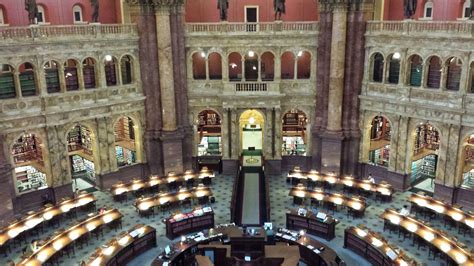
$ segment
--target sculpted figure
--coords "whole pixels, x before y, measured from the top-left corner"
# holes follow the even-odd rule
[[[474,19],[474,0],[471,0],[470,3],[470,19]]]
[[[91,6],[93,10],[92,17],[92,22],[97,23],[99,18],[99,0],[90,0],[91,2]]]
[[[417,0],[404,0],[404,14],[405,18],[409,19],[410,18],[415,14],[417,6]]]
[[[220,17],[221,21],[226,21],[227,19],[227,18],[228,0],[217,0],[217,7],[220,11]]]
[[[29,24],[34,24],[36,23],[35,19],[37,18],[38,13],[38,9],[37,5],[36,0],[25,0],[25,10],[28,12]]]
[[[275,20],[281,20],[281,16],[283,13],[284,15],[286,10],[285,5],[285,0],[274,0],[274,6],[275,16]]]

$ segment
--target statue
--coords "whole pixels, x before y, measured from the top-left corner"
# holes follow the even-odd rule
[[[474,0],[471,0],[470,3],[470,19],[474,19]]]
[[[409,19],[415,14],[417,6],[417,0],[404,0],[404,14],[405,18]]]
[[[25,0],[25,10],[28,12],[29,24],[36,24],[36,19],[38,15],[38,9],[37,5],[36,0]]]
[[[275,20],[281,20],[281,16],[283,13],[284,15],[286,10],[285,7],[285,0],[274,0],[274,6],[275,16]]]
[[[92,22],[95,23],[99,22],[99,0],[90,0],[91,2],[91,6],[93,10],[92,17]]]
[[[228,0],[217,0],[217,7],[220,11],[220,17],[221,21],[226,21],[227,19],[227,18]]]

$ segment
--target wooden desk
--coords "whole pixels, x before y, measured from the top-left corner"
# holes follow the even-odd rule
[[[474,256],[470,252],[448,236],[437,230],[412,217],[400,215],[396,210],[390,209],[386,209],[384,213],[380,217],[384,219],[385,223],[390,223],[399,226],[423,239],[450,257],[453,261],[462,266],[474,265]]]
[[[165,223],[166,225],[166,236],[171,240],[179,236],[185,235],[194,232],[209,228],[214,228],[214,213],[211,207],[201,208],[196,209],[192,212],[188,213],[184,213],[177,214],[167,219]]]
[[[364,230],[357,227],[351,226],[345,230],[344,247],[355,252],[375,266],[390,266],[394,265],[403,266],[407,265],[416,266],[420,264],[408,257],[391,245],[382,237],[368,230]]]
[[[94,254],[89,259],[86,265],[93,266],[115,266],[124,265],[131,260],[145,251],[151,248],[156,247],[157,243],[156,238],[156,229],[147,225],[137,225],[127,232],[108,242],[105,246],[98,248]]]
[[[89,194],[82,194],[75,198],[71,199],[64,200],[56,205],[54,206],[45,207],[40,210],[25,216],[19,220],[11,224],[0,229],[0,247],[6,244],[10,240],[14,239],[22,233],[33,229],[43,223],[63,214],[67,213],[81,207],[91,204],[95,204],[96,200],[95,196],[91,193]]]
[[[265,246],[265,257],[268,258],[283,258],[284,260],[281,266],[291,266],[298,265],[300,258],[299,247],[297,246],[290,246],[276,245],[274,246]]]
[[[412,194],[409,199],[412,204],[412,208],[420,208],[429,210],[434,212],[440,214],[444,215],[459,223],[461,223],[467,226],[472,229],[474,228],[474,214],[466,212],[458,208],[452,206],[441,201],[433,199],[433,198],[428,196],[417,194]]]
[[[112,209],[100,214],[98,214],[83,221],[56,235],[51,238],[35,252],[16,265],[33,266],[41,265],[45,263],[54,255],[72,243],[80,237],[102,226],[121,219],[123,215],[116,209]]]
[[[388,199],[390,201],[394,190],[391,185],[387,183],[382,183],[376,184],[366,180],[354,179],[356,178],[348,176],[344,177],[338,177],[334,175],[326,174],[321,174],[314,170],[312,170],[309,172],[303,172],[297,168],[289,172],[288,178],[292,179],[294,178],[302,180],[309,180],[317,182],[325,182],[332,185],[341,184],[348,188],[356,188],[362,190],[362,191],[375,192]]]
[[[298,214],[297,210],[289,210],[286,214],[286,224],[288,229],[293,230],[306,230],[308,233],[322,237],[329,241],[335,237],[335,225],[339,222],[328,214],[326,220],[323,221],[316,217],[316,214],[308,210],[306,216],[302,216]]]
[[[204,167],[199,173],[195,173],[189,170],[182,174],[178,174],[171,172],[165,177],[161,177],[154,175],[152,175],[145,179],[134,179],[126,183],[120,182],[112,186],[111,192],[114,197],[121,195],[125,193],[137,191],[144,189],[157,187],[161,185],[166,185],[175,182],[180,183],[185,182],[191,179],[196,180],[207,178],[211,178],[215,177],[214,172]]]
[[[342,194],[338,193],[333,193],[323,192],[322,190],[316,189],[312,190],[305,187],[301,185],[294,187],[290,190],[289,195],[295,197],[303,199],[308,198],[314,199],[318,201],[328,202],[337,205],[335,206],[342,205],[346,206],[354,210],[359,216],[363,216],[366,207],[366,203],[365,199],[352,196],[353,197],[348,197]]]
[[[160,206],[166,204],[170,204],[182,201],[188,199],[195,199],[199,198],[212,196],[213,194],[210,187],[199,186],[192,189],[182,189],[178,191],[174,192],[160,193],[155,196],[146,198],[141,198],[136,200],[135,206],[139,212],[148,210],[156,206]]]
[[[335,265],[344,266],[346,265],[338,256],[335,251],[330,248],[322,243],[311,238],[306,236],[300,236],[298,232],[286,229],[279,229],[275,235],[276,239],[290,244],[291,245],[297,245],[299,248],[300,254],[302,261],[309,265],[313,266],[320,265]]]

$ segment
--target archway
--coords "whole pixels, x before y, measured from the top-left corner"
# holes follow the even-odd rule
[[[391,124],[387,118],[383,116],[376,116],[372,121],[371,125],[370,136],[369,161],[373,164],[379,166],[388,167],[388,163],[390,154],[391,128]]]
[[[400,66],[400,62],[401,54],[397,52],[389,56],[388,73],[388,83],[393,84],[398,84],[399,82]]]
[[[106,86],[114,86],[118,85],[118,60],[114,57],[110,55],[106,55],[103,64],[104,62],[104,69],[106,81]]]
[[[249,51],[245,56],[245,80],[248,81],[257,81],[258,77],[259,69],[259,63],[258,56],[255,52],[251,51]]]
[[[281,79],[294,79],[295,71],[295,57],[293,53],[288,51],[284,52],[281,56]]]
[[[309,52],[305,51],[299,51],[297,55],[297,79],[309,79],[311,75],[311,55]]]
[[[16,93],[16,89],[14,79],[14,69],[11,65],[5,64],[0,64],[1,69],[0,70],[0,99],[5,99],[14,98],[17,96]]]
[[[53,60],[52,60],[45,63],[44,66],[45,75],[47,91],[49,93],[56,93],[61,91],[60,81],[59,74],[59,63]]]
[[[236,52],[232,52],[228,57],[229,66],[228,67],[228,73],[229,77],[228,77],[230,81],[241,81],[242,79],[242,58],[240,54]]]
[[[46,175],[46,170],[44,162],[43,149],[43,144],[40,138],[33,134],[24,133],[13,143],[12,152],[16,182],[15,187],[19,193],[24,193],[47,188],[48,187]]]
[[[19,70],[19,75],[21,94],[23,97],[34,96],[38,94],[34,66],[30,63],[24,63],[20,65]]]
[[[192,55],[192,60],[193,78],[196,80],[205,80],[206,78],[206,54],[203,52],[197,52]]]
[[[436,177],[436,172],[438,161],[438,152],[440,144],[440,136],[438,130],[429,123],[422,123],[416,127],[414,137],[415,137],[412,164],[412,170],[410,183],[413,189],[417,191],[420,190],[426,191],[432,193],[434,190],[434,181]]]
[[[131,118],[127,116],[123,116],[117,120],[114,126],[115,145],[116,157],[118,167],[126,166],[134,164],[137,162],[137,151],[136,144],[137,128],[134,124]]]
[[[219,115],[215,111],[211,110],[205,110],[200,112],[198,116],[198,156],[215,155],[221,155],[222,153],[221,125],[221,119]]]
[[[282,121],[282,155],[306,155],[306,148],[307,138],[306,131],[307,121],[307,117],[305,113],[296,109],[294,109],[284,114]]]
[[[384,56],[380,53],[377,53],[373,55],[372,60],[372,81],[375,82],[383,82],[384,61]]]
[[[428,59],[427,87],[430,88],[440,89],[441,79],[441,72],[442,70],[441,61],[438,56],[433,56],[429,61]]]
[[[79,64],[76,60],[72,59],[68,59],[64,64],[64,73],[66,85],[66,90],[68,91],[72,91],[79,90],[80,85],[79,87],[78,68]]]
[[[121,70],[122,84],[124,85],[133,83],[132,82],[134,77],[133,76],[133,59],[130,55],[126,55],[122,57],[121,62]]]
[[[408,83],[412,86],[417,86],[417,87],[421,86],[422,79],[423,73],[423,61],[421,57],[417,55],[412,55],[409,60],[410,67],[409,74],[409,79]]]
[[[460,88],[460,84],[462,68],[462,62],[459,58],[453,57],[446,62],[447,73],[446,84],[446,89],[452,91],[458,91]]]
[[[466,140],[464,144],[464,149],[463,154],[464,152],[463,159],[464,157],[463,165],[464,163],[463,170],[463,181],[462,186],[470,188],[474,188],[474,134],[471,134]]]
[[[77,124],[67,133],[68,149],[68,153],[70,161],[71,174],[74,181],[72,185],[81,190],[89,188],[95,185],[96,180],[95,173],[94,153],[95,141],[95,137],[91,129],[81,124]]]
[[[274,79],[274,55],[270,52],[266,52],[262,54],[261,59],[261,77],[262,81],[273,81]]]
[[[260,157],[262,154],[263,140],[264,118],[263,114],[257,110],[251,109],[252,110],[247,110],[242,113],[239,120],[241,141],[241,146],[244,163],[244,165],[248,164],[246,165],[258,166],[261,164]]]
[[[83,70],[84,88],[87,89],[93,89],[97,87],[97,82],[95,66],[96,68],[96,60],[90,57],[83,60]]]
[[[221,80],[222,78],[222,59],[220,54],[216,52],[212,52],[214,53],[210,53],[208,57],[209,73],[209,79],[214,80]]]

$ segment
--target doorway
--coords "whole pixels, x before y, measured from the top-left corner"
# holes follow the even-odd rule
[[[247,32],[255,32],[257,31],[258,15],[258,6],[245,6],[245,21],[247,25]]]
[[[67,133],[68,148],[68,152],[71,170],[71,174],[73,179],[73,190],[76,191],[76,189],[91,192],[95,190],[94,188],[96,183],[94,156],[95,136],[89,128],[81,124],[77,124]]]
[[[261,161],[263,142],[263,138],[264,118],[263,114],[256,110],[247,110],[242,113],[239,120],[240,125],[242,157],[244,166],[260,166],[262,162]]]

